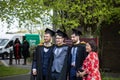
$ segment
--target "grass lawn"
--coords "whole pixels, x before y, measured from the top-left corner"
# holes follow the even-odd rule
[[[0,77],[9,76],[21,74],[26,74],[30,71],[27,69],[20,68],[14,67],[6,67],[2,65],[0,65]]]
[[[120,80],[120,78],[104,78],[101,80]]]

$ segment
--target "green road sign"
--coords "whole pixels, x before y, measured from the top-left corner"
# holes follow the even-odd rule
[[[30,46],[38,45],[40,43],[40,39],[39,34],[25,34],[25,37],[28,42],[29,42]]]

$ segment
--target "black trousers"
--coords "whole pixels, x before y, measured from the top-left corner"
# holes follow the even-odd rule
[[[46,76],[43,76],[43,80],[46,80]]]
[[[58,79],[60,75],[60,73],[56,72],[52,72],[52,80],[58,80]]]

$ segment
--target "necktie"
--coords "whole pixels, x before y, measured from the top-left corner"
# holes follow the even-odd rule
[[[72,61],[71,65],[75,65],[76,55],[77,48],[75,47],[73,47],[72,50]]]

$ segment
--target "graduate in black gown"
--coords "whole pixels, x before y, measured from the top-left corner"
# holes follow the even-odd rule
[[[80,39],[80,35],[82,35],[82,32],[77,29],[72,29],[72,33],[73,32],[71,36],[71,41],[72,39],[73,44],[71,48],[70,55],[69,68],[69,72],[70,76],[69,74],[69,80],[82,80],[82,78],[78,78],[77,79],[76,74],[79,69],[81,72],[81,68],[84,60],[87,55],[86,56],[85,45],[81,44]]]
[[[52,53],[54,46],[51,42],[52,38],[55,34],[55,32],[47,28],[45,31],[44,38],[44,43],[39,45],[40,46],[37,46],[36,50],[35,50],[33,59],[32,68],[31,75],[32,73],[31,78],[31,80],[47,80],[47,77],[49,77],[49,73],[51,68],[50,66],[50,62],[51,60],[49,59],[52,59]]]
[[[23,66],[24,65],[28,64],[27,63],[27,58],[30,57],[29,48],[30,47],[29,43],[25,38],[24,41],[22,45],[22,53],[24,60]]]
[[[64,42],[65,38],[67,38],[67,35],[63,32],[59,30],[55,33],[57,33],[56,36],[56,44],[53,50],[53,58],[52,63],[51,67],[52,65],[51,70],[51,75],[50,73],[51,76],[52,77],[47,80],[67,80],[67,73],[68,69],[67,71],[68,67],[67,69],[68,65],[68,61],[69,57],[68,58],[69,52],[69,48]]]

